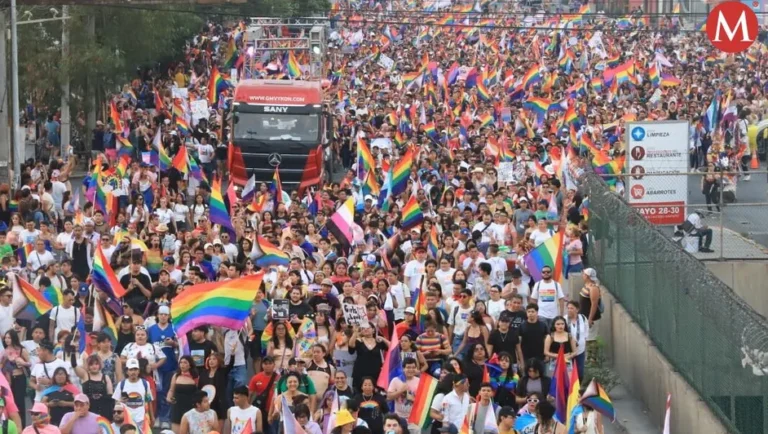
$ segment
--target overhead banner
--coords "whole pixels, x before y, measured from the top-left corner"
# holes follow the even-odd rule
[[[683,223],[686,217],[686,209],[688,193],[688,180],[685,174],[689,169],[689,123],[685,121],[660,121],[656,122],[627,122],[628,180],[627,193],[629,203],[639,211],[649,222],[659,225],[673,225]]]

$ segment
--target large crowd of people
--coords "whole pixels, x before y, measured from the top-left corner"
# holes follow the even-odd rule
[[[766,108],[765,47],[760,41],[741,56],[715,52],[703,32],[677,14],[608,16],[583,3],[559,12],[531,13],[516,2],[445,3],[395,0],[333,4],[325,78],[290,68],[283,53],[261,55],[251,69],[262,78],[322,78],[335,127],[327,156],[347,171],[338,183],[330,174],[301,195],[264,182],[252,194],[241,188],[225,193],[233,231],[212,218],[212,189],[227,183],[232,88],[226,85],[211,92],[211,71],[242,70],[247,43],[242,25],[209,24],[188,45],[183,59],[162,70],[145,70],[110,101],[111,111],[93,130],[89,172],[82,184],[72,178],[78,162],[70,149],[61,149],[56,113],[43,114],[42,134],[52,152],[25,165],[18,188],[0,187],[0,253],[5,276],[0,287],[0,333],[2,340],[0,403],[10,433],[146,433],[148,429],[185,434],[287,433],[285,404],[307,434],[462,432],[486,433],[565,433],[568,421],[558,419],[551,386],[559,353],[586,386],[586,370],[596,357],[597,324],[602,312],[600,279],[590,262],[590,250],[601,241],[591,234],[588,200],[578,189],[578,178],[585,170],[598,170],[618,190],[622,189],[625,123],[634,120],[690,120],[692,167],[729,163],[747,172],[750,154],[744,125],[761,119]],[[264,272],[263,285],[253,289],[253,308],[241,330],[200,325],[189,334],[184,352],[170,313],[174,298],[195,285]],[[350,245],[328,230],[328,220],[351,196],[356,201],[354,223],[360,230]],[[426,426],[409,423],[422,375],[437,378]],[[566,260],[532,266],[529,253],[559,236]],[[603,434],[602,416],[585,403],[574,432]],[[259,240],[269,242],[289,258],[287,265],[260,265]],[[391,168],[406,158],[412,159],[402,193],[392,195]],[[105,261],[126,295],[117,301],[95,278],[104,274]],[[414,197],[421,217],[415,226],[403,213]],[[287,300],[288,319],[274,319],[276,300]],[[208,112],[191,114],[192,102],[208,98]],[[389,379],[392,353],[399,354],[400,375]],[[352,319],[344,305],[359,305],[366,315]],[[520,427],[516,420],[534,415],[534,425]],[[572,291],[571,279],[585,282]]]

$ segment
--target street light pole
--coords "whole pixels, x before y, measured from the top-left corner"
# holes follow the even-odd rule
[[[11,73],[13,78],[12,87],[12,121],[11,125],[13,142],[12,152],[13,165],[12,184],[20,182],[21,165],[23,158],[22,143],[19,127],[20,116],[19,101],[19,87],[18,82],[19,78],[18,71],[18,54],[17,11],[16,0],[11,0],[11,10],[10,12],[12,40],[11,45]]]
[[[70,94],[70,76],[67,68],[65,65],[62,80],[61,89],[62,93],[61,98],[61,113],[60,146],[62,156],[70,143],[71,133]],[[62,48],[62,58],[65,62],[69,60],[70,46],[70,30],[67,22],[69,7],[65,5],[62,9],[62,38],[61,42]]]

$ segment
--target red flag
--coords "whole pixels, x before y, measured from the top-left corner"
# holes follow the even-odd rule
[[[323,164],[323,153],[322,144],[315,149],[311,150],[307,158],[307,160],[300,184],[298,188],[298,194],[301,196],[305,188],[318,184],[321,180]]]
[[[236,185],[245,186],[248,180],[245,163],[241,152],[239,148],[230,143],[228,150],[228,162],[227,167],[230,173],[230,177]]]

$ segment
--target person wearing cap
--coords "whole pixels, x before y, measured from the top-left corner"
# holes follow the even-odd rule
[[[161,427],[165,424],[170,424],[170,415],[171,407],[166,398],[170,387],[173,374],[178,367],[178,362],[175,354],[175,350],[178,346],[175,337],[175,331],[173,325],[170,321],[170,308],[166,305],[162,305],[158,307],[156,316],[158,321],[147,330],[148,337],[148,341],[161,349],[165,356],[165,361],[162,365],[158,367],[157,372],[159,379],[157,383],[158,409],[157,420]]]
[[[466,376],[462,374],[453,374],[452,379],[453,387],[452,391],[446,394],[440,402],[433,402],[430,408],[430,415],[433,419],[442,423],[442,426],[454,425],[455,426],[462,426],[465,418],[469,410],[470,402],[470,396],[468,392],[468,381]]]
[[[589,333],[587,337],[588,356],[593,358],[598,336],[598,329],[595,323],[602,318],[603,304],[601,294],[600,281],[594,268],[588,268],[582,271],[582,276],[584,280],[584,286],[579,293],[579,313],[588,319]]]
[[[137,426],[142,426],[145,417],[151,417],[153,406],[146,404],[151,404],[153,400],[152,390],[148,381],[140,377],[140,362],[135,358],[129,358],[125,364],[127,373],[127,377],[118,383],[115,387],[112,397],[115,401],[124,403],[132,419]],[[145,413],[149,410],[150,414]]]
[[[426,286],[428,282],[426,271],[426,263],[427,255],[426,248],[420,244],[413,248],[414,255],[412,260],[407,263],[403,272],[403,276],[407,287],[411,294]]]
[[[326,278],[321,281],[320,291],[311,297],[308,303],[311,308],[316,312],[320,309],[328,310],[330,318],[336,318],[336,313],[341,310],[341,305],[338,298],[332,294],[334,288],[333,281],[330,279]]]
[[[101,434],[101,430],[98,424],[98,415],[90,411],[90,400],[86,394],[81,393],[74,396],[74,411],[65,414],[59,425],[62,434]]]
[[[31,424],[22,430],[22,434],[61,434],[60,428],[50,423],[50,416],[48,408],[45,404],[38,402],[33,405],[33,406],[30,412]]]
[[[516,413],[513,407],[508,406],[504,406],[499,408],[497,413],[498,421],[498,434],[520,434],[514,428],[516,417]]]

